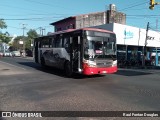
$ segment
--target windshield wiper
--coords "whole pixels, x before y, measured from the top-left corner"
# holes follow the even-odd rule
[[[114,55],[108,54],[112,59],[113,60],[115,60]]]
[[[97,55],[94,59],[94,60],[100,56],[101,55]]]

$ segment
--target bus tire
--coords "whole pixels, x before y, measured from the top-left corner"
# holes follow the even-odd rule
[[[70,63],[68,60],[65,64],[65,73],[67,77],[71,77],[73,73],[71,68]]]
[[[46,67],[44,58],[42,56],[41,61],[41,65],[44,69]]]

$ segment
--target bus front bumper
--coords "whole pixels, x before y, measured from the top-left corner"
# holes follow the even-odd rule
[[[109,74],[117,72],[118,68],[117,70],[117,66],[113,66],[115,67],[104,68],[100,68],[88,67],[84,68],[83,73],[84,75],[88,75],[101,74]]]

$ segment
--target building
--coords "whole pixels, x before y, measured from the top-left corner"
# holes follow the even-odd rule
[[[110,4],[109,10],[106,11],[93,13],[80,15],[76,16],[72,16],[55,22],[51,23],[55,28],[55,32],[68,29],[77,29],[85,27],[89,27],[94,26],[101,25],[109,23],[115,23],[126,24],[126,15],[123,13],[116,11],[116,6],[114,4]]]
[[[116,32],[117,42],[116,40],[117,48],[117,54],[118,60],[124,59],[130,61],[133,59],[139,60],[143,60],[142,59],[144,53],[146,57],[145,59],[149,61],[153,60],[155,66],[160,66],[160,32],[155,31],[151,30],[148,31],[147,40],[146,37],[146,29],[139,28],[131,26],[119,24],[117,23],[110,23],[108,24],[97,26],[93,26],[97,28],[109,30],[114,32],[115,34]],[[144,48],[146,48],[145,53],[144,50],[143,52]]]

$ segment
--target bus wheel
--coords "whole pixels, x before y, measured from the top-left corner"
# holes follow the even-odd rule
[[[73,73],[71,68],[70,63],[68,60],[65,65],[65,73],[67,77],[71,77]]]
[[[44,69],[46,67],[44,58],[42,56],[41,61],[41,65]]]

